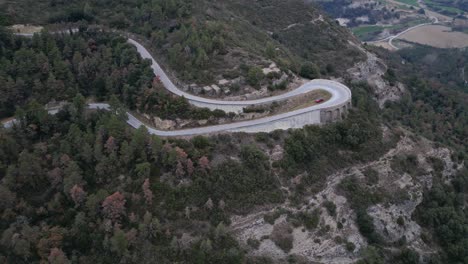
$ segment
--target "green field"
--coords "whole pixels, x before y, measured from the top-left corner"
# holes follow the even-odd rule
[[[373,25],[369,26],[362,26],[351,29],[354,34],[355,35],[362,40],[366,40],[373,35],[375,35],[381,32],[386,28],[382,26],[378,26]]]
[[[413,6],[418,7],[419,7],[419,5],[417,1],[418,0],[395,0],[398,2]]]
[[[411,10],[411,9],[408,5],[400,4],[402,5],[397,5],[398,8],[404,10]]]
[[[351,29],[354,35],[358,37],[360,39],[364,41],[368,41],[373,39],[377,34],[381,33],[384,29],[388,29],[392,31],[396,31],[401,30],[420,24],[427,22],[429,20],[419,19],[418,20],[414,20],[410,21],[404,23],[391,26],[378,26],[372,25],[356,27]]]

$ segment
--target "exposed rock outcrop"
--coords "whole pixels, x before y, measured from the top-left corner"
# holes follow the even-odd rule
[[[351,76],[353,80],[362,81],[366,82],[373,87],[377,98],[376,99],[381,109],[387,101],[396,101],[400,99],[404,92],[405,88],[403,84],[398,82],[394,85],[392,85],[386,80],[383,77],[387,71],[387,67],[384,62],[380,59],[374,54],[365,50],[361,47],[356,45],[361,50],[366,53],[367,59],[364,61],[357,63],[355,66],[348,70],[348,72]]]

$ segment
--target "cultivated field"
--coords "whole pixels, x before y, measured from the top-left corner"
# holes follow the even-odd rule
[[[440,48],[459,48],[468,47],[468,34],[452,31],[450,27],[443,26],[437,25],[429,25],[427,26],[419,27],[400,36],[399,38],[408,41]]]

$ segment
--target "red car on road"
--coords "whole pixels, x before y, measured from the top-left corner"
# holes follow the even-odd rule
[[[324,102],[324,99],[322,98],[315,100],[315,103],[320,103]]]

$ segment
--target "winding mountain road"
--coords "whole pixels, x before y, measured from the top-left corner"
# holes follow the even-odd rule
[[[219,100],[206,98],[187,93],[179,89],[171,80],[145,47],[133,39],[128,39],[128,42],[136,47],[142,58],[151,60],[152,64],[151,65],[155,75],[160,77],[160,79],[166,89],[179,96],[184,96],[191,103],[196,106],[203,107],[207,107],[213,110],[216,109],[222,110],[228,112],[241,112],[244,107],[271,103],[277,101],[283,101],[295,96],[307,93],[316,90],[325,90],[332,94],[331,99],[325,103],[322,104],[321,107],[334,105],[333,104],[350,98],[351,94],[347,87],[337,82],[328,80],[318,79],[309,82],[301,86],[294,90],[275,96],[252,100],[239,100],[235,101],[229,100]]]
[[[152,56],[144,46],[132,39],[128,39],[129,43],[135,46],[142,58],[152,61],[151,66],[155,75],[159,76],[161,81],[167,90],[179,96],[183,96],[192,104],[196,106],[227,111],[240,111],[245,107],[264,104],[286,100],[292,97],[318,90],[325,90],[331,94],[331,98],[323,103],[300,109],[267,117],[251,120],[218,125],[178,130],[159,130],[145,124],[127,111],[128,118],[127,122],[131,127],[138,128],[145,125],[149,133],[165,137],[171,137],[190,136],[215,133],[224,131],[231,132],[252,132],[252,127],[259,126],[264,126],[273,125],[272,129],[277,128],[283,129],[289,127],[279,127],[274,125],[283,120],[290,120],[299,116],[302,116],[325,109],[329,109],[347,104],[351,99],[352,94],[348,87],[338,82],[329,80],[318,79],[310,81],[296,89],[280,95],[253,100],[238,101],[220,100],[210,99],[193,95],[185,92],[176,87]],[[88,106],[91,109],[108,109],[109,105],[105,103],[93,103]],[[299,118],[300,122],[299,127],[312,124],[309,118]],[[12,127],[16,121],[14,119],[2,123],[6,127]],[[298,127],[296,123],[294,127]]]

